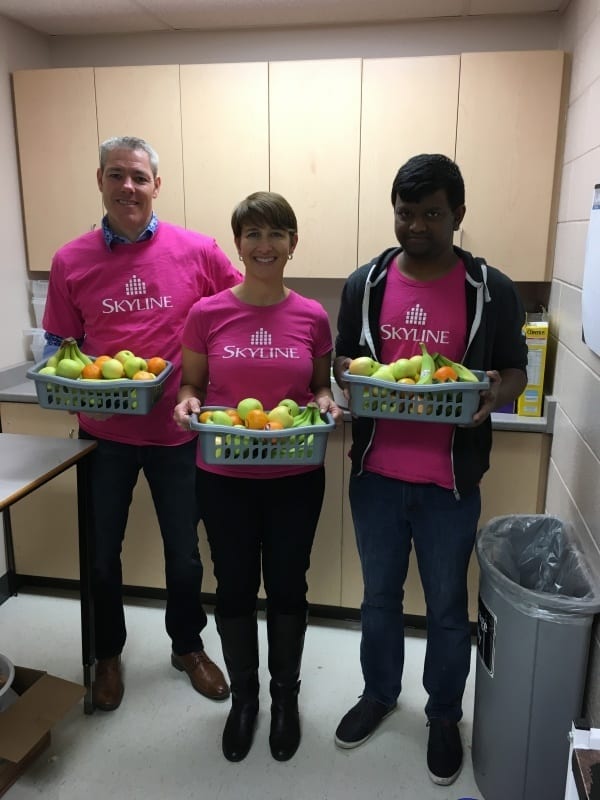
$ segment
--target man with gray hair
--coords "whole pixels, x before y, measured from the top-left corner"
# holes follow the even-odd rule
[[[112,356],[125,348],[146,359],[158,355],[174,364],[161,397],[147,415],[78,414],[80,438],[97,440],[98,445],[91,457],[91,506],[93,518],[93,590],[97,664],[93,689],[94,707],[110,712],[120,705],[124,691],[121,661],[126,635],[122,588],[121,552],[132,495],[141,468],[151,490],[164,547],[166,588],[166,630],[172,641],[171,664],[187,673],[195,690],[214,700],[228,698],[230,690],[221,671],[206,655],[200,633],[208,621],[200,599],[203,570],[198,547],[197,527],[200,517],[195,494],[195,433],[179,429],[171,419],[181,375],[181,334],[190,307],[200,298],[231,287],[242,279],[213,238],[158,220],[152,207],[161,187],[157,154],[145,140],[133,137],[111,138],[101,144],[97,181],[106,211],[101,227],[79,237],[59,249],[53,258],[43,325],[49,346],[58,347],[63,338],[74,337],[87,354]]]

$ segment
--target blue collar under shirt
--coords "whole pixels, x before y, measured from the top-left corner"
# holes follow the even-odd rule
[[[110,228],[107,215],[102,218],[102,229],[105,242],[108,249],[111,250],[116,244],[131,244],[132,242],[124,237],[116,233]],[[153,237],[158,227],[159,221],[155,213],[153,212],[148,224],[136,240],[136,242],[144,241]]]

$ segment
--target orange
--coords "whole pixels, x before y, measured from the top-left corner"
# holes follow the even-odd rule
[[[267,430],[283,430],[284,428],[283,424],[277,421],[273,420],[268,422],[265,428]]]
[[[111,359],[111,356],[107,355],[101,355],[95,359],[94,364],[100,367],[106,361]]]
[[[157,376],[166,368],[167,364],[163,358],[159,357],[153,357],[147,360],[147,370],[154,375]]]
[[[212,416],[212,411],[208,410],[201,412],[198,418],[200,423],[206,423],[206,422],[211,420]]]
[[[156,376],[148,371],[140,370],[134,374],[131,380],[143,381],[150,380],[154,380]]]
[[[448,382],[446,381],[456,382],[458,379],[458,375],[452,367],[448,366],[442,366],[435,371],[432,376],[434,380],[441,382]]]
[[[242,425],[244,424],[242,419],[237,412],[236,409],[228,408],[224,410],[232,419],[233,425]]]
[[[95,363],[92,363],[85,365],[81,373],[81,378],[88,379],[102,379],[102,373],[101,369],[99,365]]]
[[[247,428],[255,430],[264,430],[269,420],[267,415],[264,411],[257,409],[253,409],[246,414],[245,423]]]

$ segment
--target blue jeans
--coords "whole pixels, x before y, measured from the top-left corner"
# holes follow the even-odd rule
[[[120,654],[125,644],[126,630],[122,593],[121,553],[132,495],[139,473],[142,468],[150,488],[163,541],[167,595],[165,622],[174,652],[180,656],[203,648],[200,632],[206,625],[207,620],[200,598],[203,569],[199,554],[197,527],[199,520],[196,492],[195,440],[180,446],[135,446],[98,438],[98,446],[90,455],[91,504],[94,533],[92,564],[92,584],[97,658],[106,658]],[[95,438],[80,429],[80,438],[89,439]]]
[[[423,684],[429,696],[425,709],[428,718],[441,718],[457,721],[462,717],[462,698],[470,666],[471,648],[467,590],[467,570],[475,539],[481,506],[479,487],[457,500],[453,492],[431,484],[412,484],[367,472],[360,476],[351,476],[349,494],[364,582],[364,595],[361,611],[362,628],[361,663],[365,684],[364,695],[391,706],[400,694],[404,660],[403,589],[407,573],[411,548],[414,544],[427,610],[427,644],[423,678]]]

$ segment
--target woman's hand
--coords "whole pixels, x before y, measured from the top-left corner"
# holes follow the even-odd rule
[[[330,413],[335,423],[337,424],[343,420],[343,412],[334,401],[332,396],[324,390],[323,393],[316,395],[314,401],[319,407],[320,413]]]
[[[174,408],[173,417],[174,422],[183,430],[189,431],[191,427],[191,414],[199,414],[201,410],[201,401],[196,397],[188,397],[179,402]]]

